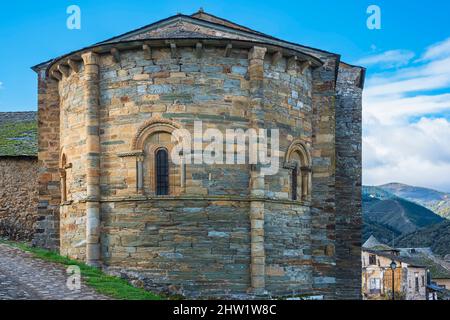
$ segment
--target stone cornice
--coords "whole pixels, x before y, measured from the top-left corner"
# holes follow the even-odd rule
[[[127,196],[117,196],[101,197],[99,202],[103,203],[112,202],[122,202],[145,201],[151,201],[149,202],[158,201],[219,201],[242,202],[260,201],[261,202],[282,204],[293,205],[297,205],[306,207],[310,207],[311,205],[310,201],[300,200],[295,201],[287,199],[275,199],[264,197],[256,197],[248,196],[250,197],[228,196],[199,196],[193,195],[171,196],[160,196],[138,195],[131,195]],[[68,205],[76,203],[83,203],[88,202],[88,199],[78,199],[80,200],[67,202],[62,205]]]
[[[156,48],[173,48],[190,47],[197,48],[198,43],[201,42],[203,47],[208,46],[224,47],[225,52],[227,48],[244,48],[251,49],[256,46],[267,48],[267,54],[277,54],[278,57],[280,53],[284,56],[289,57],[297,56],[298,61],[310,62],[311,67],[315,68],[324,65],[321,60],[307,53],[290,48],[264,42],[245,40],[237,40],[225,38],[222,39],[218,38],[181,38],[183,39],[176,38],[172,39],[168,38],[163,39],[149,39],[124,41],[113,43],[103,44],[99,44],[70,53],[52,60],[42,65],[46,70],[46,74],[60,80],[58,75],[53,72],[59,72],[59,66],[64,65],[73,66],[75,62],[83,60],[83,56],[87,53],[91,52],[97,54],[107,54],[115,56],[115,59],[120,59],[118,52],[129,50],[145,50],[147,57],[151,49]],[[32,68],[36,71],[40,70],[39,65]]]
[[[137,157],[145,155],[143,154],[145,153],[141,150],[132,150],[134,151],[124,152],[118,153],[117,156],[122,158],[127,157]]]

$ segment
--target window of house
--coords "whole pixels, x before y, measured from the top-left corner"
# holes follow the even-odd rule
[[[376,265],[377,263],[376,255],[371,255],[373,254],[369,255],[369,265]]]
[[[415,273],[415,291],[418,292],[419,292],[419,274],[417,273]]]
[[[425,285],[425,276],[422,276],[422,287],[426,286]]]
[[[373,293],[379,293],[379,292],[381,289],[381,279],[379,278],[371,278],[370,281],[370,291]]]
[[[156,176],[156,195],[169,195],[169,164],[168,153],[166,149],[160,149],[156,151],[155,161],[156,169],[155,168]]]

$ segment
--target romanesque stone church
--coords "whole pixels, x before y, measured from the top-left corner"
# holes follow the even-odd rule
[[[201,11],[191,15],[179,14],[37,65],[33,69],[38,73],[39,163],[39,203],[35,245],[58,249],[63,254],[141,281],[149,290],[202,298],[320,296],[326,299],[360,298],[361,266],[360,256],[361,220],[361,103],[365,69],[342,62],[339,55],[278,39]],[[195,121],[202,121],[204,128],[220,129],[279,129],[279,169],[275,175],[262,175],[256,164],[174,164],[171,158],[174,145],[172,134],[177,128],[192,132]]]

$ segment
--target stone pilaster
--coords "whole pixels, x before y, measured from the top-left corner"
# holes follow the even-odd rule
[[[46,75],[46,65],[40,68],[35,70],[38,74],[38,163],[39,169],[38,173],[39,191],[38,217],[35,227],[36,231],[33,240],[33,245],[54,250],[59,248],[59,212],[61,200],[60,187],[59,162],[60,142],[60,105],[58,89],[58,81]]]
[[[263,175],[261,175],[261,169],[259,165],[252,165],[250,175],[250,194],[253,199],[250,204],[251,238],[251,290],[256,294],[263,294],[265,291],[265,260],[264,237],[264,202],[257,199],[263,198],[265,193],[264,189],[265,185],[265,180]],[[264,72],[264,57],[267,49],[262,47],[253,47],[249,53],[249,65],[248,72],[250,80],[250,99],[251,113],[250,117],[251,125],[250,127],[257,130],[264,127],[263,103],[264,95],[264,88],[263,84]]]
[[[142,155],[140,155],[136,157],[137,163],[137,193],[139,194],[143,194],[144,192],[144,156]]]
[[[311,243],[313,274],[313,289],[316,294],[322,294],[325,299],[335,299],[336,278],[335,267],[336,260],[335,253],[335,220],[336,212],[335,177],[335,137],[336,87],[337,67],[339,63],[339,57],[332,55],[322,57],[325,65],[313,71],[313,87],[312,100],[313,106],[312,129],[313,133],[312,156],[313,170],[312,174],[311,225]]]
[[[364,70],[358,67],[351,66],[341,63],[339,67],[339,73],[337,83],[336,134],[336,205],[337,209],[336,216],[336,294],[338,299],[361,299],[361,246],[362,212],[361,194],[362,182],[362,129],[361,125],[362,119],[362,95],[364,80]]]
[[[86,215],[86,261],[88,265],[98,266],[100,262],[100,206],[99,202],[100,198],[100,154],[99,121],[99,59],[97,55],[91,51],[82,55],[84,66],[84,90],[85,94],[84,101],[86,108],[86,118],[85,122],[86,134],[86,153],[85,157],[86,165],[86,188],[87,192]]]

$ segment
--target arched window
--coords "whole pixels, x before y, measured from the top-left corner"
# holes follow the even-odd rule
[[[285,167],[291,170],[290,175],[290,198],[295,201],[300,199],[304,201],[306,200],[310,200],[311,192],[311,159],[309,153],[307,149],[303,143],[299,141],[294,141],[289,148],[286,155],[286,162]]]
[[[169,195],[169,162],[168,151],[165,149],[159,149],[156,151],[155,160],[156,184],[156,195]]]
[[[141,194],[156,196],[161,196],[166,195],[177,196],[185,192],[185,186],[186,172],[185,164],[176,164],[171,158],[172,152],[175,145],[172,141],[172,133],[177,129],[181,129],[180,125],[169,119],[163,119],[158,116],[156,116],[144,123],[138,130],[132,142],[132,153],[136,155],[136,183],[136,191]]]

